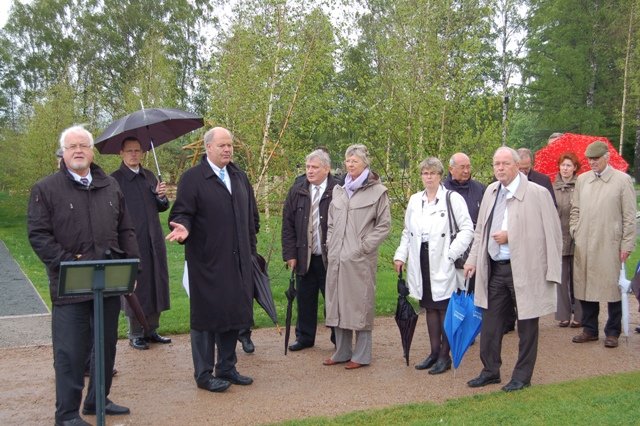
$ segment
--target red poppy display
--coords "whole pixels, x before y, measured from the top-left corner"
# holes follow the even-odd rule
[[[558,174],[558,160],[561,154],[568,152],[573,152],[578,156],[581,166],[578,175],[591,170],[588,163],[585,153],[587,146],[595,141],[604,141],[609,147],[609,151],[610,155],[609,164],[616,169],[626,172],[628,168],[628,164],[620,154],[616,150],[608,139],[603,137],[566,133],[549,144],[542,148],[535,153],[534,169],[539,172],[548,175],[553,182]]]

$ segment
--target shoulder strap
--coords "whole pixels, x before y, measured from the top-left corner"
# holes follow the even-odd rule
[[[459,232],[459,228],[455,219],[455,215],[452,213],[452,209],[450,197],[452,191],[447,190],[445,200],[446,200],[447,212],[449,224],[449,230],[451,235],[454,236]]]

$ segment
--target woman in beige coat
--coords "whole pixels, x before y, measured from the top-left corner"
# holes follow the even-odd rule
[[[573,285],[573,261],[574,243],[569,231],[569,223],[571,204],[578,172],[580,168],[580,161],[574,152],[566,152],[560,156],[558,162],[559,172],[553,184],[556,202],[561,225],[563,242],[562,251],[562,280],[557,289],[557,309],[555,317],[561,327],[577,328],[581,326],[582,311],[578,301],[574,302]],[[573,305],[573,321],[571,321],[572,311]]]
[[[326,325],[335,328],[336,350],[332,357],[324,361],[324,365],[333,365],[347,362],[346,369],[354,369],[370,364],[371,360],[373,322],[375,309],[375,291],[378,248],[390,231],[390,212],[387,188],[381,184],[378,176],[369,169],[370,164],[367,149],[364,145],[358,144],[349,147],[345,154],[345,164],[347,172],[344,186],[335,185],[333,192],[333,198],[329,208],[327,237],[328,263],[325,289],[326,311]],[[352,341],[355,330],[355,348]]]

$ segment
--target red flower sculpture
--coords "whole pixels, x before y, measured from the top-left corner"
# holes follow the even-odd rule
[[[539,172],[548,175],[553,182],[559,171],[558,164],[558,160],[561,154],[568,152],[572,152],[576,154],[580,160],[581,166],[578,175],[591,170],[584,153],[588,145],[595,141],[604,141],[609,147],[609,151],[610,155],[609,164],[616,169],[626,172],[628,168],[628,164],[612,145],[608,139],[603,137],[566,133],[560,137],[541,149],[535,153],[534,169]]]

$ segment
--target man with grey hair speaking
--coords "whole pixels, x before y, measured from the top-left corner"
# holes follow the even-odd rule
[[[288,192],[283,211],[282,234],[282,245],[283,259],[291,270],[295,270],[297,279],[298,315],[296,327],[296,341],[288,348],[292,351],[297,351],[314,346],[315,342],[317,323],[318,297],[319,291],[324,297],[326,276],[327,256],[326,240],[328,209],[332,199],[333,188],[339,182],[330,174],[330,157],[325,151],[318,149],[307,155],[305,164],[306,172],[306,179],[297,180]]]

